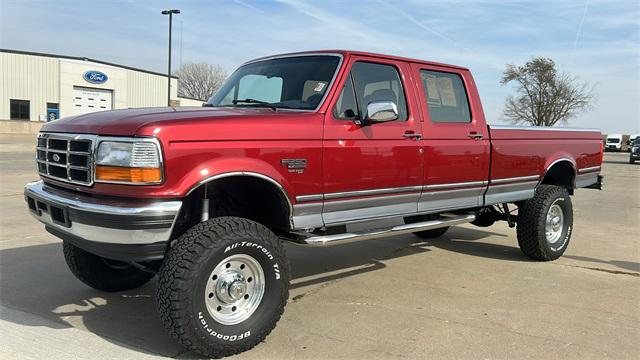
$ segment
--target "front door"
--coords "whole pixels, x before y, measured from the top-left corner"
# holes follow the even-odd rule
[[[417,79],[416,86],[421,108],[425,115],[423,124],[424,166],[425,170],[424,189],[418,205],[418,212],[438,212],[452,209],[469,208],[483,205],[483,194],[488,184],[490,140],[478,96],[469,96],[468,88],[475,88],[471,74],[466,70],[416,64],[412,64],[413,76]]]
[[[332,101],[326,115],[323,143],[323,179],[324,195],[323,220],[326,225],[338,224],[361,219],[369,219],[415,213],[423,179],[423,151],[419,137],[421,130],[420,116],[415,99],[407,90],[411,85],[410,68],[407,63],[388,60],[377,60],[355,56],[349,60],[350,70],[337,86],[341,91]],[[381,123],[361,123],[365,117],[368,103],[391,100],[398,110],[398,120]]]

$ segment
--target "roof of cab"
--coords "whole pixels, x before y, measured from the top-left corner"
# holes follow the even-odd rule
[[[341,50],[338,49],[334,50],[319,50],[298,52],[286,53],[257,58],[247,62],[247,63],[259,61],[274,58],[289,56],[315,54],[338,54],[346,57],[350,55],[362,56],[378,58],[395,60],[407,62],[416,63],[439,66],[464,70],[468,70],[468,68],[460,66],[442,63],[404,57],[360,51],[348,50]]]

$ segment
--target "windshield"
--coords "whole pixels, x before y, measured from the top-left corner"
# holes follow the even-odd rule
[[[611,143],[616,144],[620,142],[620,139],[616,138],[608,138],[607,141],[607,143]]]
[[[637,138],[633,140],[632,143],[633,146],[639,146],[640,144],[640,138]]]
[[[207,102],[206,106],[259,107],[265,107],[307,110],[312,110],[316,109],[324,97],[337,69],[340,58],[334,55],[312,55],[280,58],[260,61],[243,65],[230,76],[212,98]]]

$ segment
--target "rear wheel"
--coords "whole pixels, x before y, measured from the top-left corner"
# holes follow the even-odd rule
[[[517,228],[517,237],[520,248],[525,255],[537,260],[548,261],[557,259],[564,253],[570,240],[573,222],[572,203],[567,190],[559,186],[545,185],[539,185],[533,198],[528,200],[519,208]]]
[[[101,257],[85,251],[67,242],[63,242],[63,249],[64,257],[70,270],[78,279],[87,285],[98,290],[109,292],[128,290],[142,286],[152,278],[154,274],[141,270],[126,263]]]
[[[172,336],[187,348],[209,357],[219,357],[232,355],[250,349],[266,338],[282,315],[288,296],[289,268],[284,249],[277,236],[263,225],[246,219],[234,217],[219,217],[197,224],[180,237],[169,253],[159,273],[157,296],[158,307],[164,326]]]
[[[449,228],[450,227],[443,227],[441,228],[440,228],[428,230],[417,232],[414,234],[417,236],[426,239],[437,238],[445,234]]]
[[[441,236],[446,233],[449,227],[444,227],[440,228],[433,229],[416,232],[414,234],[419,237],[426,239],[436,238]],[[405,217],[405,224],[409,224],[413,223],[426,221],[433,220],[438,217],[434,215],[418,215],[416,216]]]

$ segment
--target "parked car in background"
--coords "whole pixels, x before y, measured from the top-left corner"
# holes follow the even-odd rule
[[[36,165],[42,180],[25,186],[25,198],[33,216],[46,225],[46,230],[63,240],[64,257],[75,276],[86,284],[102,291],[121,291],[141,286],[157,275],[157,308],[167,332],[185,347],[211,357],[230,355],[253,348],[272,331],[284,310],[289,294],[290,271],[283,241],[310,246],[328,246],[410,233],[426,239],[443,235],[450,226],[468,223],[485,228],[501,220],[516,228],[516,239],[524,255],[543,262],[557,259],[566,251],[573,229],[572,196],[577,188],[601,188],[603,147],[600,130],[487,125],[472,73],[463,67],[385,55],[347,51],[320,51],[273,56],[250,61],[236,70],[204,108],[151,108],[98,112],[46,123],[37,139]],[[391,290],[402,300],[401,284],[386,285]],[[356,223],[365,229],[354,231],[349,227]],[[395,219],[394,227],[379,221]],[[430,276],[427,272],[408,276]]]
[[[622,134],[608,134],[607,137],[605,145],[605,151],[621,151],[622,149]]]
[[[630,152],[629,163],[634,165],[635,161],[636,161],[640,160],[640,137],[636,137],[630,145]]]

